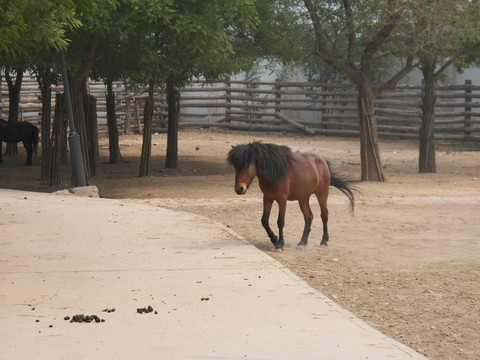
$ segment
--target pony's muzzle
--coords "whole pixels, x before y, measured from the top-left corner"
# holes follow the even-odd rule
[[[235,188],[235,192],[239,195],[243,195],[246,194],[247,188],[246,186],[239,186]]]

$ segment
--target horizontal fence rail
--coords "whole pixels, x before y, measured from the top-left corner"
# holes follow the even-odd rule
[[[322,134],[340,136],[359,136],[359,128],[357,98],[358,94],[354,86],[340,84],[245,81],[232,81],[213,83],[197,82],[180,90],[180,128],[217,128],[231,130],[287,132],[302,132],[306,134]],[[437,139],[472,141],[480,141],[480,88],[467,81],[462,85],[436,86],[437,101],[435,111],[435,135]],[[375,112],[380,136],[410,139],[418,139],[422,113],[422,86],[399,86],[394,90],[386,93],[375,101]],[[117,121],[120,131],[127,134],[143,132],[143,110],[147,94],[146,89],[129,90],[121,83],[115,83]],[[41,109],[40,92],[35,79],[27,73],[22,84],[20,111],[20,121],[29,121],[39,126]],[[97,99],[98,128],[101,133],[106,133],[106,86],[102,83],[88,82],[89,93]],[[154,131],[159,132],[165,131],[167,126],[167,106],[164,91],[155,91]],[[5,119],[8,115],[8,89],[4,80],[1,84],[0,116]],[[63,92],[63,87],[53,87],[53,92]]]

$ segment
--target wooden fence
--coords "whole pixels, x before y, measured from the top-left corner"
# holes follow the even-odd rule
[[[204,128],[208,127],[233,130],[293,132],[311,134],[323,134],[341,136],[358,136],[359,130],[356,88],[348,85],[313,83],[261,82],[232,81],[220,83],[209,84],[198,82],[187,88],[181,89],[180,106],[180,128]],[[438,86],[435,122],[435,138],[440,139],[471,141],[480,142],[480,86],[475,86],[469,80],[465,84],[452,86]],[[395,90],[385,94],[376,101],[376,114],[380,136],[410,139],[418,139],[421,120],[422,86],[398,86]],[[143,110],[146,94],[144,89],[128,90],[119,82],[115,87],[117,103],[117,119],[120,130],[125,133],[141,132],[142,128]],[[20,119],[38,124],[40,120],[40,93],[34,79],[27,75],[23,81],[20,109]],[[106,111],[105,96],[106,90],[103,84],[90,82],[89,87],[91,94],[97,98],[98,124],[99,132],[106,132]],[[165,131],[167,124],[167,111],[164,93],[159,91],[155,93],[154,132]],[[6,118],[8,114],[8,90],[4,81],[1,83],[0,116]],[[63,90],[55,87],[54,92]]]

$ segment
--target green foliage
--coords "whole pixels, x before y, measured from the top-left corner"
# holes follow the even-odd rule
[[[33,53],[43,51],[50,47],[60,48],[67,46],[67,40],[65,37],[66,30],[70,27],[76,27],[80,26],[80,22],[74,17],[74,8],[73,1],[47,0],[2,0],[0,3],[0,57],[11,57],[33,55]]]
[[[302,47],[305,43],[304,38],[311,36],[311,26],[303,21],[303,14],[298,9],[292,1],[286,0],[274,1],[276,0],[257,0],[256,4],[258,11],[260,22],[258,27],[253,34],[259,57],[264,57],[273,61],[280,61],[286,64],[295,62],[298,58],[302,56]]]
[[[465,0],[451,1],[447,0],[425,1],[416,0],[411,2],[411,9],[412,17],[410,22],[405,26],[408,43],[413,52],[418,56],[422,64],[439,64],[444,62],[462,58],[473,50],[480,42],[480,23],[478,19],[480,16],[480,9],[478,1]],[[462,66],[467,65],[459,59],[458,65]]]
[[[314,26],[315,38],[315,54],[338,72],[357,84],[365,80],[377,85],[379,90],[398,80],[398,76],[403,71],[403,67],[391,61],[392,57],[404,55],[402,38],[398,35],[402,33],[397,31],[410,15],[407,0],[379,0],[349,1],[337,0],[326,3],[318,0],[304,0],[305,5]],[[394,66],[383,66],[389,64]]]
[[[181,84],[193,77],[202,77],[211,81],[239,70],[242,65],[242,61],[237,61],[233,41],[238,38],[256,24],[256,15],[253,1],[247,0],[212,0],[207,2],[195,0],[187,0],[174,3],[172,21],[166,35],[166,40],[164,45],[166,60],[166,70],[175,74],[177,82]]]
[[[396,1],[388,6],[392,1],[375,0],[365,1],[311,1],[311,12],[302,0],[258,0],[257,5],[261,22],[256,33],[256,41],[264,52],[260,54],[274,64],[280,63],[284,66],[295,65],[302,68],[307,78],[317,81],[330,82],[348,82],[360,76],[362,61],[368,57],[374,70],[369,75],[373,83],[381,83],[394,76],[399,69],[398,62],[394,60],[392,55],[399,53],[398,45],[389,47],[388,41],[377,48],[372,47],[372,42],[382,30],[402,8],[398,5],[402,1]],[[365,52],[370,47],[370,53]]]
[[[0,0],[0,61],[3,66],[16,62],[32,63],[49,61],[47,55],[55,62],[55,50],[61,48],[68,49],[69,70],[79,73],[94,57],[91,75],[97,78],[132,78],[139,83],[146,83],[153,79],[162,83],[169,73],[175,73],[179,86],[195,76],[212,80],[252,66],[260,59],[268,59],[273,67],[277,62],[286,65],[301,64],[312,79],[355,79],[368,64],[373,71],[368,75],[376,83],[394,76],[398,65],[390,59],[415,52],[420,58],[428,56],[439,62],[456,56],[458,66],[463,67],[475,62],[479,57],[476,45],[480,38],[479,0],[368,0],[356,1],[334,0],[330,1],[310,0],[208,0]],[[389,31],[388,42],[381,37]],[[49,55],[48,49],[54,49]]]
[[[95,78],[112,79],[128,78],[132,83],[145,84],[152,82],[162,85],[171,73],[175,74],[177,86],[185,83],[193,77],[202,77],[212,80],[238,70],[246,63],[236,58],[236,40],[256,24],[255,9],[251,0],[213,0],[208,2],[195,0],[174,1],[170,0],[152,0],[148,1],[132,0],[119,0],[117,9],[108,20],[108,30],[101,36],[96,63],[92,73]]]
[[[14,51],[14,44],[20,40],[27,29],[27,25],[25,22],[18,3],[2,0],[0,4],[0,52],[3,54],[7,54],[11,55]]]

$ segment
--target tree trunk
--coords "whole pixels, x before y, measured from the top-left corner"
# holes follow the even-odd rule
[[[374,110],[375,95],[369,84],[362,84],[358,86],[359,98],[360,133],[361,181],[386,181],[382,170],[378,141],[378,136],[377,125]]]
[[[66,140],[65,134],[67,118],[65,100],[64,94],[57,93],[56,96],[55,107],[52,132],[50,144],[51,144],[51,149],[49,149],[49,161],[46,162],[47,167],[46,172],[46,178],[50,186],[57,185],[60,183],[59,173],[59,169],[61,161],[61,155],[62,149]]]
[[[50,138],[51,130],[51,102],[52,94],[51,87],[52,81],[50,81],[52,72],[49,68],[42,68],[44,69],[39,69],[38,80],[41,96],[42,109],[41,112],[41,136],[42,158],[41,179],[45,181],[49,177],[48,173],[51,149],[51,136]]]
[[[174,75],[172,72],[167,79],[167,94],[168,116],[167,148],[166,157],[165,168],[177,169],[178,165],[178,129],[179,107],[179,94],[175,88],[175,80]]]
[[[153,96],[154,88],[154,83],[152,82],[149,86],[149,93],[148,98],[145,103],[144,114],[144,123],[143,138],[141,160],[140,170],[139,177],[144,177],[149,175],[149,166],[151,154],[152,132],[153,113],[154,105],[154,100]]]
[[[98,135],[97,117],[96,104],[96,98],[91,95],[87,95],[85,99],[85,122],[87,133],[87,144],[89,157],[90,175],[94,176],[98,175],[99,156]]]
[[[436,94],[434,89],[435,83],[435,65],[429,64],[422,67],[422,71],[424,78],[424,90],[422,96],[422,123],[420,131],[419,158],[419,173],[436,173],[436,161],[434,135],[434,120],[436,100]]]
[[[5,78],[7,82],[9,91],[9,112],[8,121],[9,125],[14,125],[18,120],[19,110],[20,94],[23,77],[24,68],[16,69],[16,77],[15,82],[13,82],[9,72],[10,72],[8,66],[5,70]],[[16,143],[7,143],[6,150],[6,155],[16,155],[17,153],[18,147]]]
[[[112,164],[118,164],[122,162],[122,159],[119,147],[119,139],[118,128],[116,119],[115,104],[115,94],[113,90],[113,84],[111,80],[107,80],[107,94],[106,98],[107,110],[107,123],[109,139],[109,162]]]
[[[86,82],[82,80],[71,81],[70,89],[72,106],[74,118],[75,127],[80,139],[83,163],[84,163],[84,168],[86,184],[89,185],[91,171],[90,166],[88,146],[88,136],[85,115]]]

